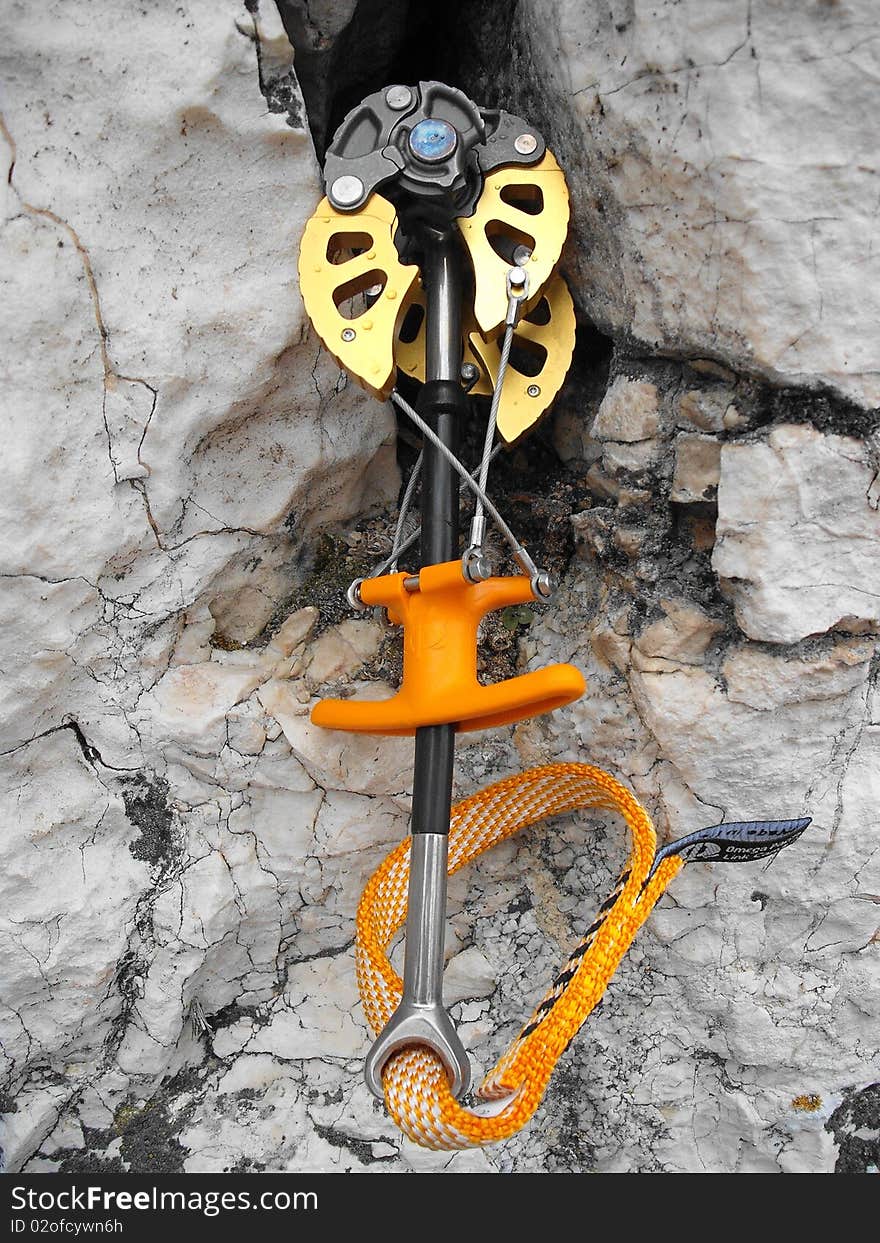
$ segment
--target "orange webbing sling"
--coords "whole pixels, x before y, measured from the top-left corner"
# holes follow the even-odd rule
[[[587,764],[566,763],[534,768],[492,785],[455,805],[451,816],[448,868],[450,875],[499,842],[551,815],[588,808],[617,812],[625,819],[633,839],[629,861],[611,895],[514,1042],[487,1076],[476,1094],[487,1104],[472,1110],[454,1100],[443,1064],[427,1046],[411,1046],[391,1056],[382,1073],[386,1104],[399,1127],[418,1144],[434,1149],[462,1149],[506,1139],[526,1124],[540,1103],[558,1059],[601,998],[626,950],[684,860],[677,855],[664,859],[648,881],[655,854],[656,837],[650,817],[630,792],[606,772]],[[388,856],[369,881],[358,907],[356,933],[357,977],[363,1009],[375,1034],[382,1031],[402,999],[402,982],[387,958],[388,946],[406,919],[410,841],[408,837]]]

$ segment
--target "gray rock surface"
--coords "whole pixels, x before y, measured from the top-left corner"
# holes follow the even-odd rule
[[[536,93],[545,97],[558,154],[575,187],[573,202],[580,245],[571,257],[579,298],[590,317],[607,331],[630,334],[651,349],[692,357],[703,354],[779,381],[830,385],[867,408],[880,404],[875,325],[880,314],[880,240],[876,206],[877,146],[874,119],[876,79],[880,62],[880,14],[871,0],[838,3],[753,5],[750,0],[636,0],[586,5],[580,0],[524,0],[516,13]]]
[[[880,511],[870,492],[879,467],[870,443],[848,437],[823,434],[811,427],[782,425],[760,440],[724,446],[714,569],[730,593],[741,629],[753,639],[785,643],[833,630],[859,633],[876,632],[880,626]]]
[[[162,1076],[173,1062],[188,1010],[264,1001],[278,985],[280,948],[293,916],[282,898],[305,864],[293,838],[313,821],[322,797],[285,746],[269,739],[255,692],[291,654],[261,645],[258,668],[234,649],[258,639],[272,615],[303,580],[316,532],[390,501],[396,489],[392,416],[347,384],[310,334],[295,281],[299,231],[320,193],[317,167],[298,95],[281,111],[277,84],[290,77],[291,53],[275,10],[260,16],[197,2],[166,13],[107,4],[96,41],[94,18],[61,3],[42,9],[15,3],[4,9],[4,282],[6,469],[2,503],[2,728],[4,821],[0,947],[4,1066],[17,1109],[8,1115],[6,1145],[13,1166],[39,1145],[61,1109],[103,1073]],[[272,67],[275,95],[261,95],[257,46]],[[261,820],[259,843],[249,826],[252,814]]]
[[[461,796],[529,764],[583,758],[611,770],[645,801],[664,840],[724,819],[811,815],[815,822],[796,848],[763,865],[686,868],[639,936],[598,1011],[565,1055],[536,1122],[504,1146],[450,1157],[405,1142],[361,1082],[366,1033],[353,978],[353,915],[366,878],[407,828],[412,742],[326,734],[307,720],[319,693],[384,694],[400,673],[393,634],[343,607],[346,583],[384,554],[398,485],[392,413],[348,385],[311,335],[296,288],[295,247],[321,190],[292,51],[271,3],[136,10],[101,0],[101,23],[58,0],[45,9],[7,4],[3,257],[8,472],[0,506],[2,589],[0,965],[6,1159],[11,1170],[819,1171],[878,1167],[878,1132],[880,702],[877,690],[878,497],[876,316],[871,62],[880,32],[869,0],[827,5],[547,3],[472,6],[487,64],[501,24],[507,64],[493,88],[544,124],[570,176],[577,224],[567,266],[579,304],[613,339],[612,353],[581,351],[555,416],[496,477],[499,500],[564,576],[557,602],[486,627],[482,669],[489,678],[570,659],[587,675],[587,696],[553,716],[460,741],[456,780]],[[501,846],[450,882],[447,993],[466,1046],[482,1069],[494,1062],[611,887],[627,845],[612,816],[562,818]],[[316,66],[337,64],[370,4],[307,5],[302,36]],[[340,89],[361,89],[353,59]]]

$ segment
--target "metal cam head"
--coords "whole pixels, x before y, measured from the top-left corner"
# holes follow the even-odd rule
[[[361,202],[365,195],[365,187],[363,182],[359,177],[349,174],[345,174],[335,179],[329,188],[328,195],[333,205],[341,209],[354,208]]]

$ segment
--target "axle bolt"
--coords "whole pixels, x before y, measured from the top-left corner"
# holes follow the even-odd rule
[[[447,160],[455,151],[458,145],[459,135],[452,125],[440,118],[427,118],[418,122],[410,132],[408,143],[410,152],[421,162],[431,164],[439,163]]]
[[[351,208],[357,205],[363,197],[365,192],[365,186],[359,177],[347,174],[335,179],[329,190],[329,196],[334,205],[341,208]]]
[[[412,92],[408,87],[401,85],[396,85],[389,88],[386,92],[385,97],[385,101],[388,107],[395,111],[401,111],[409,106],[412,101]]]
[[[341,335],[342,341],[349,342],[355,340],[356,336],[356,331],[351,328],[347,328],[342,331]]]
[[[529,397],[535,398],[540,396],[541,390],[539,386],[535,384],[530,384],[527,388],[527,393]]]
[[[534,153],[537,148],[538,144],[536,137],[532,134],[528,133],[522,133],[515,139],[514,144],[515,150],[520,154],[526,156]]]

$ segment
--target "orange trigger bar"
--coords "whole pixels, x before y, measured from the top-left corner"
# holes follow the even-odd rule
[[[477,679],[477,632],[481,618],[491,611],[534,600],[529,580],[526,576],[494,577],[475,585],[464,580],[460,559],[420,569],[417,591],[410,591],[403,583],[412,576],[402,572],[362,581],[359,597],[366,606],[385,606],[391,621],[404,627],[403,681],[398,693],[382,701],[324,699],[315,706],[310,717],[314,724],[327,728],[382,735],[413,735],[418,727],[453,723],[461,732],[496,727],[546,713],[573,701],[585,692],[584,676],[571,664],[557,664],[484,687]]]

